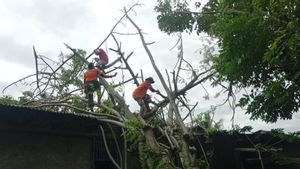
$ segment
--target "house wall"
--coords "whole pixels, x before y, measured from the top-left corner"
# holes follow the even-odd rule
[[[2,132],[0,130],[0,169],[91,169],[92,166],[91,161],[91,153],[92,140],[87,138],[79,137],[47,135],[30,133],[24,133]]]

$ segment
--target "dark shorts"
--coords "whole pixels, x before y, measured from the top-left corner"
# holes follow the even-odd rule
[[[138,97],[133,95],[132,97],[133,97],[135,101],[137,101],[139,105],[143,105],[144,103],[148,103],[151,99],[149,95],[145,95],[144,97]]]
[[[86,82],[87,84],[86,83],[87,87],[87,92],[93,92],[100,89],[100,85],[99,81],[95,80]]]

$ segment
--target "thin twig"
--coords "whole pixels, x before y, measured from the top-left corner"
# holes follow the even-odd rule
[[[138,3],[137,3],[135,4],[130,7],[129,8],[129,9],[124,11],[124,15],[118,20],[112,28],[111,30],[105,38],[98,46],[97,48],[100,48],[105,41],[113,34],[114,30],[117,26],[126,16],[129,12],[133,10],[134,7],[142,5]],[[91,57],[94,53],[94,51],[91,53],[85,58],[86,60]]]
[[[36,87],[40,92],[41,90],[39,84],[39,76],[38,78],[39,73],[37,72],[39,72],[38,65],[38,56],[36,52],[35,48],[33,45],[33,50],[35,61],[36,75],[36,83],[37,87]]]

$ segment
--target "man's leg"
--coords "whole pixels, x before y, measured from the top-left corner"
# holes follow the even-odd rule
[[[101,88],[100,84],[97,80],[93,80],[95,81],[92,81],[93,85],[93,93],[95,90],[97,97],[97,103],[100,104],[101,102],[100,103],[102,95],[101,94]]]
[[[97,89],[99,90],[96,90],[97,98],[97,103],[100,104],[101,104],[101,100],[102,96],[101,93],[101,89]]]
[[[102,61],[104,60],[100,60],[96,63],[96,67],[104,68],[106,66],[107,62]]]
[[[150,103],[145,100],[144,101],[144,105],[145,105],[146,112],[150,112],[151,110],[149,104]]]
[[[147,96],[143,97],[143,101],[146,109],[146,112],[150,112],[151,110],[149,104],[151,101],[151,97],[149,95],[145,95]]]
[[[88,90],[87,95],[88,103],[88,107],[92,112],[93,110],[94,105],[93,96],[93,92],[89,90]]]
[[[94,97],[94,96],[93,94],[95,90],[94,84],[93,83],[89,83],[88,87],[87,88],[87,93],[88,105],[89,109],[93,112],[94,104],[94,99],[93,101]]]
[[[140,114],[143,115],[147,113],[147,108],[145,104],[146,103],[141,103],[140,106]],[[143,102],[145,101],[140,101]]]
[[[134,100],[136,100],[140,107],[140,113],[141,115],[147,112],[147,108],[145,107],[144,100],[143,99],[139,97],[133,96]]]

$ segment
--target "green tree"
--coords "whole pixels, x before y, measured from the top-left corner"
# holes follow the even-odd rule
[[[158,20],[159,26],[162,31],[169,33],[186,30],[190,32],[194,30],[198,33],[204,32],[213,37],[218,38],[218,44],[220,48],[219,55],[211,58],[214,67],[218,73],[218,82],[228,82],[239,87],[248,87],[252,89],[249,93],[245,94],[240,100],[239,105],[243,107],[247,106],[246,113],[250,114],[252,119],[259,118],[268,122],[275,122],[279,119],[291,119],[294,112],[299,111],[300,101],[300,40],[300,1],[296,0],[241,0],[237,1],[233,0],[224,1],[216,0],[211,0],[200,9],[200,3],[195,3],[195,7],[201,12],[191,12],[185,2],[182,1],[173,3],[169,1],[159,1],[156,9],[159,13]],[[179,13],[190,13],[184,19],[189,20],[183,23],[174,21]],[[179,4],[184,4],[185,9],[178,8],[184,6]]]
[[[222,120],[220,120],[216,122],[213,118],[214,118],[214,114],[216,110],[216,107],[211,107],[210,109],[202,113],[198,114],[197,115],[195,119],[195,123],[207,132],[212,132],[216,131],[221,130],[222,126]]]
[[[5,96],[1,96],[0,99],[0,104],[9,105],[13,105],[18,103],[19,102],[12,97],[13,96],[3,95]]]

